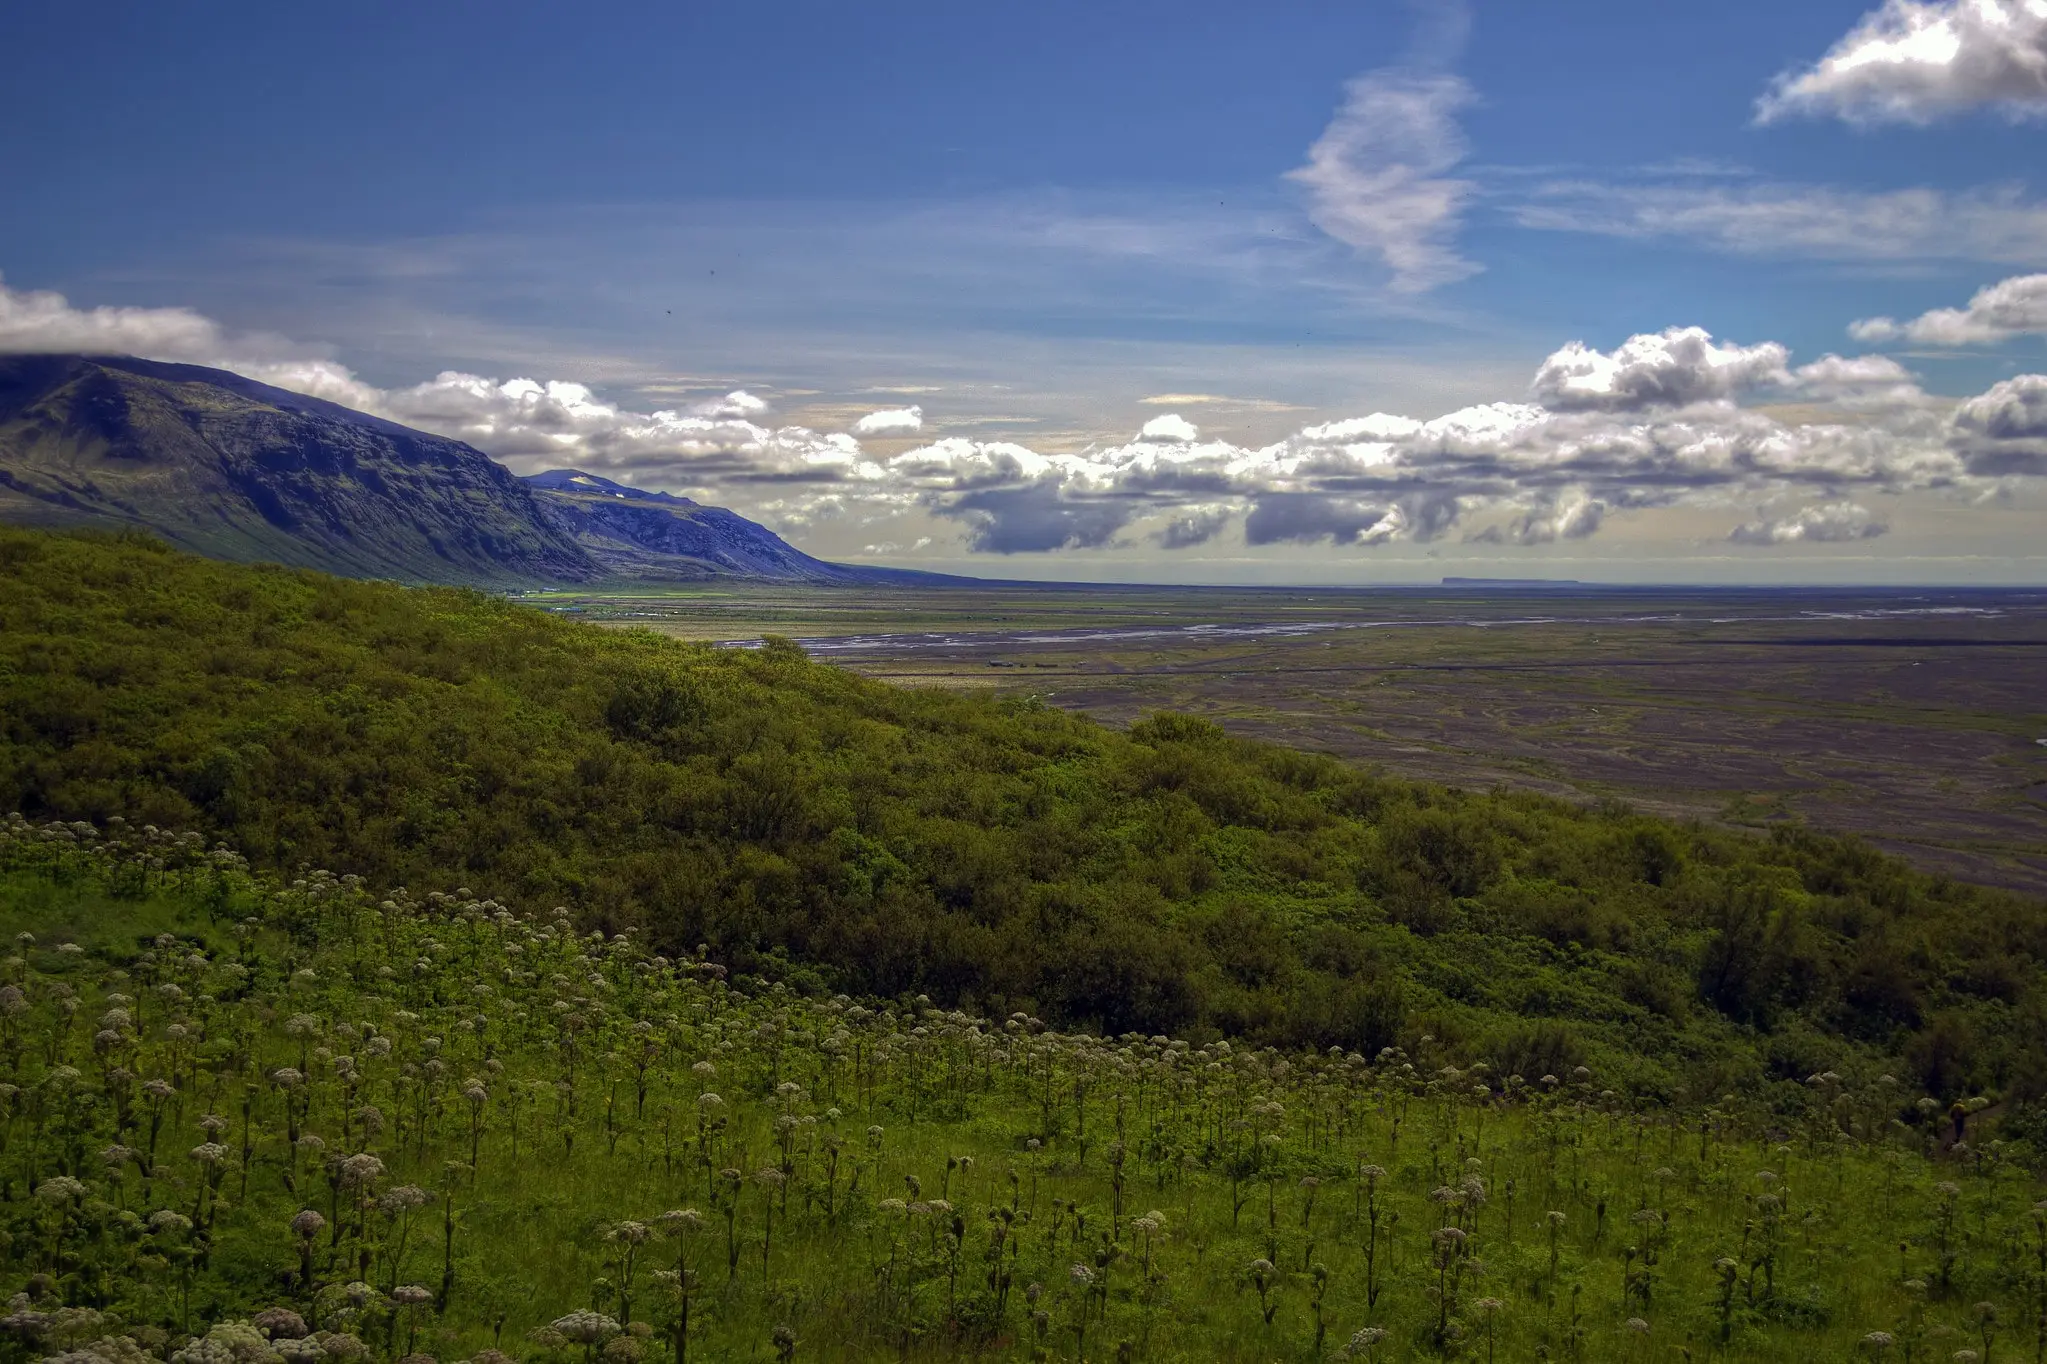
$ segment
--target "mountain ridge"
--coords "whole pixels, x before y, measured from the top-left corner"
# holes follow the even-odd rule
[[[523,478],[468,444],[222,370],[122,356],[36,354],[0,356],[0,520],[32,525],[140,528],[197,553],[238,562],[269,560],[357,577],[489,587],[731,579],[835,586],[973,581],[902,570],[833,564],[800,552],[767,529],[728,510],[565,468]]]

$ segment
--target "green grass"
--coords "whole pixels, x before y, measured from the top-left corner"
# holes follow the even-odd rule
[[[189,1336],[211,1341],[183,1361],[276,1358],[237,1322],[282,1307],[376,1355],[629,1361],[799,1359],[1313,1360],[1358,1344],[1354,1357],[1568,1360],[1882,1358],[1874,1330],[1910,1358],[2015,1357],[2039,1350],[2047,1240],[2020,1150],[1979,1131],[1949,1150],[1950,1119],[1886,1076],[1822,1074],[1770,1109],[1735,1096],[1691,1113],[1630,1102],[1595,1072],[1526,1077],[1465,1064],[1432,1041],[1376,1057],[1083,1036],[900,1001],[809,997],[497,904],[443,893],[390,899],[319,871],[280,885],[172,835],[79,838],[16,823],[0,830],[0,923],[35,936],[5,962],[1,1276],[30,1294],[5,1326],[13,1355],[85,1348],[72,1364],[171,1357]],[[290,1225],[307,1208],[325,1224],[303,1243]]]

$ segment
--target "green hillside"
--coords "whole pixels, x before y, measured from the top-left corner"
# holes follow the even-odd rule
[[[387,886],[468,892],[539,910],[567,904],[590,928],[639,930],[652,949],[678,957],[705,943],[713,958],[802,992],[929,997],[999,1018],[1019,1009],[1071,1027],[1375,1054],[1396,1045],[1531,1078],[1588,1063],[1613,1088],[1688,1102],[1796,1094],[1809,1074],[1893,1074],[1944,1099],[1991,1089],[2016,1098],[2021,1127],[2047,1064],[2047,918],[2038,904],[1930,879],[1862,847],[1793,831],[1765,840],[1512,794],[1471,794],[1388,780],[1333,760],[1233,740],[1206,723],[1164,714],[1123,735],[1045,707],[890,688],[808,660],[791,644],[731,652],[579,624],[475,593],[403,588],[185,558],[146,540],[0,531],[0,811],[198,829],[285,873],[309,863]]]

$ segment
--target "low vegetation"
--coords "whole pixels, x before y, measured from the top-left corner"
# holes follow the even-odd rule
[[[1232,739],[1210,724],[1164,713],[1120,733],[1040,704],[890,688],[808,660],[792,643],[732,651],[581,624],[473,592],[413,589],[188,558],[145,539],[0,531],[0,811],[195,829],[282,873],[313,864],[389,887],[469,885],[518,905],[571,905],[582,927],[636,933],[654,952],[710,955],[804,995],[929,996],[941,1005],[1000,1018],[1018,1010],[1068,1028],[1376,1054],[1432,1036],[1441,1055],[1531,1077],[1590,1065],[1604,1086],[1699,1107],[1733,1091],[1759,1099],[1854,1060],[1945,1101],[1995,1090],[2023,1128],[2047,1079],[2047,918],[2036,903],[1928,878],[1863,846],[1794,831],[1765,839],[1509,793],[1476,794],[1388,779],[1334,760]]]
[[[640,932],[585,931],[563,910],[517,910],[467,889],[383,895],[351,876],[253,874],[233,851],[151,828],[30,823],[0,821],[0,1173],[0,1273],[17,1291],[0,1321],[0,1351],[79,1364],[323,1364],[376,1357],[579,1364],[701,1360],[1568,1360],[2037,1360],[2047,1346],[2047,1217],[2020,1148],[1983,1134],[1980,1104],[1937,1105],[1895,1078],[1847,1062],[1784,1088],[1685,1110],[1630,1098],[1597,1069],[1510,1073],[1423,1035],[1373,1055],[1063,1032],[1021,1012],[989,1021],[918,998],[856,1000],[735,975],[697,954],[655,955]]]

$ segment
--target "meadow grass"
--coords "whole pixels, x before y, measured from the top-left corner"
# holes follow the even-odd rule
[[[2047,1321],[2047,1231],[2026,1149],[1980,1138],[1984,1118],[1931,1103],[1887,1075],[1817,1073],[1796,1093],[1681,1110],[1632,1100],[1591,1072],[1505,1076],[1427,1040],[1372,1056],[1060,1033],[1025,1015],[986,1021],[910,999],[852,1000],[729,977],[716,962],[651,956],[629,934],[580,933],[564,911],[517,911],[463,888],[413,899],[312,870],[285,883],[255,877],[232,851],[152,830],[31,825],[0,824],[0,925],[16,937],[0,989],[5,1287],[19,1290],[0,1328],[9,1355],[90,1364],[299,1364],[373,1356],[582,1361],[797,1359],[1311,1360],[1324,1358],[1618,1361],[2041,1358]]]

